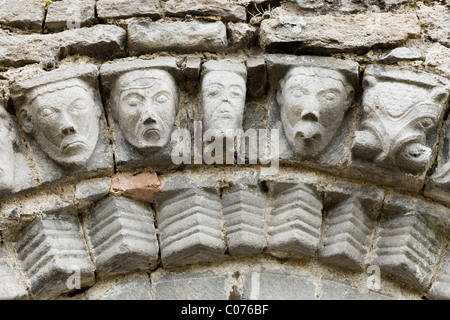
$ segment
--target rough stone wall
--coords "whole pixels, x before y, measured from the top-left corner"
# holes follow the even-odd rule
[[[305,0],[279,1],[249,0],[104,0],[54,1],[45,8],[40,0],[0,1],[0,299],[423,299],[450,299],[450,131],[449,106],[450,80],[450,1],[393,0]],[[273,150],[267,157],[252,157],[251,146],[245,153],[226,153],[236,164],[220,164],[223,159],[212,154],[210,142],[196,139],[211,128],[217,141],[228,141],[230,129],[270,134],[265,141],[253,140],[255,148]],[[171,132],[189,132],[192,137],[180,150],[191,150],[184,162],[174,163],[173,153],[181,145],[171,138]],[[267,167],[279,158],[279,170],[271,171]],[[218,144],[214,152],[229,150]]]

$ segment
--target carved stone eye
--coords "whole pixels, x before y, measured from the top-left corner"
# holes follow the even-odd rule
[[[425,129],[430,128],[434,123],[433,119],[429,118],[424,118],[419,121],[420,126]]]
[[[78,101],[73,105],[73,109],[78,110],[82,110],[86,109],[86,103],[83,101]]]
[[[240,89],[238,88],[231,88],[230,93],[232,97],[237,98],[241,97],[242,93]]]
[[[328,92],[324,94],[324,98],[329,101],[333,101],[337,98],[337,94],[333,92]]]
[[[136,97],[133,97],[129,99],[127,103],[129,106],[134,107],[138,106],[140,104],[141,100]]]
[[[45,108],[40,109],[39,114],[40,116],[45,118],[48,117],[54,113],[52,109],[48,108],[45,107]]]
[[[157,95],[154,100],[158,103],[161,104],[168,102],[169,100],[168,96],[164,93],[161,93]]]
[[[295,89],[294,88],[291,92],[291,94],[292,96],[297,98],[303,96],[303,91],[299,88]]]

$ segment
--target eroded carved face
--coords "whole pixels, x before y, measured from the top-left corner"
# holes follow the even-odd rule
[[[165,146],[168,142],[172,132],[176,114],[176,107],[178,100],[178,93],[174,79],[168,72],[161,70],[153,69],[142,71],[143,70],[129,72],[121,77],[117,82],[112,93],[112,104],[113,112],[125,137],[130,144],[137,149],[143,152],[153,152]]]
[[[243,115],[246,95],[246,84],[243,77],[233,72],[219,71],[212,71],[206,74],[202,82],[202,103],[204,115],[203,122],[206,130],[216,130],[223,134],[229,132],[231,133],[242,128]]]
[[[445,100],[448,95],[439,89],[433,92],[426,88],[406,83],[389,81],[378,82],[372,77],[365,77],[365,89],[363,99],[363,119],[360,131],[355,132],[355,139],[352,151],[357,156],[376,163],[381,166],[392,168],[399,167],[411,173],[417,173],[425,170],[431,157],[432,151],[427,145],[427,134],[435,128],[441,116],[443,108],[441,102]]]
[[[12,188],[14,177],[14,154],[13,150],[14,136],[11,120],[12,120],[6,112],[2,110],[2,106],[0,106],[0,190],[9,190]]]
[[[336,72],[322,69],[297,67],[291,70],[281,83],[278,95],[278,102],[281,108],[281,117],[286,137],[295,153],[305,157],[313,157],[319,155],[330,143],[340,127],[346,111],[349,107],[353,99],[353,92],[349,84],[345,82],[344,77]]]
[[[102,108],[95,102],[93,89],[84,82],[78,79],[72,79],[38,88],[39,92],[34,98],[29,105],[22,108],[19,115],[26,132],[32,134],[38,144],[45,154],[58,163],[65,166],[81,166],[87,163],[94,151],[99,137],[99,122]]]

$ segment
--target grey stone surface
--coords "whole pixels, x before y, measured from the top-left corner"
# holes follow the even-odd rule
[[[98,25],[88,28],[74,29],[54,34],[39,34],[25,35],[9,34],[0,29],[0,46],[2,49],[0,52],[0,65],[5,66],[12,66],[16,67],[28,64],[37,63],[53,66],[61,59],[67,56],[79,54],[97,58],[111,58],[122,54],[124,49],[126,34],[125,30],[119,27],[110,25]]]
[[[75,188],[75,195],[78,200],[92,201],[96,201],[107,195],[110,191],[111,185],[111,178],[96,178],[88,180],[82,181],[77,184]]]
[[[247,69],[247,87],[249,97],[258,98],[264,96],[266,91],[267,73],[265,60],[262,58],[256,57],[254,58],[249,58],[246,63]]]
[[[338,204],[330,209],[328,213],[328,217],[327,228],[325,232],[325,240],[324,247],[319,254],[318,259],[327,263],[349,268],[362,269],[365,265],[365,257],[368,252],[369,246],[369,236],[372,234],[374,226],[374,216],[356,197],[352,197]]]
[[[19,283],[16,275],[15,274],[14,269],[10,267],[7,263],[7,254],[0,248],[0,300],[23,300],[28,298],[28,294],[25,288]]]
[[[60,1],[53,1],[48,7],[45,23],[46,28],[51,31],[58,31],[83,27],[88,27],[94,24],[96,19],[95,10],[96,0],[62,0]]]
[[[30,0],[16,0],[14,1],[4,1],[0,2],[0,25],[13,26],[11,27],[24,28],[34,30],[41,30],[44,17],[44,9],[40,1]]]
[[[105,284],[100,282],[95,286],[89,290],[87,294],[88,300],[117,300],[121,301],[123,300],[127,301],[132,300],[153,300],[150,293],[151,289],[150,285],[149,280],[146,275],[135,275],[131,277],[126,279],[117,279],[111,284],[107,290],[101,290]]]
[[[433,70],[440,72],[444,76],[450,79],[450,49],[436,42],[427,53],[425,59],[425,65],[433,68]]]
[[[240,22],[236,23],[230,22],[227,25],[227,29],[229,36],[230,42],[230,46],[239,49],[250,49],[255,44],[257,28],[248,24]]]
[[[450,23],[450,10],[444,6],[433,2],[433,6],[429,6],[422,4],[420,8],[417,12],[418,17],[423,25],[425,34],[432,40],[438,42],[447,47],[450,47],[450,31],[448,27]]]
[[[320,228],[322,221],[322,210],[323,206],[318,193],[312,185],[297,183],[291,181],[269,182],[269,189],[273,200],[268,204],[271,210],[268,220],[268,251],[275,256],[300,256],[309,257],[314,255],[319,245]]]
[[[98,17],[102,19],[121,19],[128,18],[136,16],[140,16],[149,17],[153,19],[156,19],[160,17],[161,12],[160,4],[159,0],[141,0],[133,1],[132,6],[128,0],[98,0],[96,6]]]
[[[448,83],[446,79],[428,73],[417,73],[386,67],[370,66],[366,68],[363,82],[364,92],[362,100],[363,114],[360,129],[356,131],[352,147],[353,160],[352,165],[361,168],[361,173],[377,179],[381,179],[388,183],[402,185],[398,180],[410,173],[414,178],[423,180],[425,173],[431,162],[432,150],[436,142],[437,135],[435,130],[442,119],[446,101],[449,94]],[[374,177],[373,171],[381,171],[380,168],[391,173],[383,175],[377,172],[378,178]]]
[[[211,52],[222,51],[228,46],[225,23],[219,22],[204,22],[200,21],[180,22],[182,21],[168,22],[132,21],[128,26],[128,47],[132,55],[151,53],[159,51],[191,52],[207,50]]]
[[[288,270],[266,270],[262,267],[261,271],[255,271],[244,274],[244,281],[243,294],[242,298],[246,300],[316,300],[316,285],[312,280],[305,276],[300,275]]]
[[[206,272],[197,273],[184,273],[168,272],[154,273],[151,275],[152,291],[156,300],[228,300],[227,283],[227,276],[217,274],[211,271]]]
[[[434,299],[446,300],[450,300],[450,249],[448,249],[445,254],[444,260],[441,265],[436,279],[433,283],[428,293],[429,296]]]
[[[218,16],[229,21],[245,21],[247,17],[245,7],[226,0],[169,0],[164,3],[164,11],[166,16],[184,17],[188,14],[194,16]]]
[[[65,69],[60,69],[41,74],[31,79],[17,82],[13,85],[14,104],[21,126],[27,135],[27,140],[30,145],[34,155],[34,159],[39,172],[41,182],[45,183],[70,177],[83,175],[88,172],[112,170],[112,156],[105,132],[106,126],[103,109],[100,96],[98,92],[98,68],[94,65],[88,64]]]
[[[155,229],[152,211],[141,203],[126,197],[121,196],[117,197],[113,196],[109,196],[98,203],[91,213],[86,222],[89,238],[93,247],[97,272],[101,276],[137,270],[148,270],[153,269],[156,265],[159,251]]]
[[[270,18],[262,21],[259,33],[259,43],[264,49],[269,50],[277,49],[291,52],[312,53],[354,52],[363,53],[369,51],[373,46],[384,47],[390,47],[400,45],[410,38],[417,38],[420,34],[420,23],[415,14],[411,13],[403,14],[379,13],[348,15],[337,17],[329,15],[311,16],[299,16],[280,8],[275,8]],[[384,27],[389,24],[389,28]]]
[[[76,217],[71,215],[49,215],[45,219],[37,218],[29,225],[21,231],[17,238],[17,242],[15,246],[23,269],[27,274],[31,284],[31,291],[34,297],[41,298],[49,298],[73,291],[73,288],[68,288],[67,284],[76,285],[76,282],[71,282],[71,277],[79,275],[80,288],[85,288],[94,284],[94,268],[86,248],[86,244],[78,221]]]
[[[388,216],[380,225],[381,230],[379,239],[376,244],[378,248],[376,252],[377,256],[371,264],[380,267],[382,273],[386,272],[419,287],[425,287],[429,285],[432,276],[431,271],[437,261],[437,257],[441,244],[434,227],[422,216],[416,212],[410,212],[407,214],[393,214]]]
[[[162,263],[166,267],[219,260],[225,251],[224,235],[222,231],[222,220],[220,198],[218,193],[217,184],[213,177],[199,182],[184,176],[176,176],[162,180],[163,188],[161,192],[155,194],[157,206],[157,224],[161,234],[160,242]]]
[[[322,291],[321,300],[392,300],[392,298],[388,296],[374,292],[370,291],[367,293],[362,293],[352,287],[350,284],[339,282],[335,280],[324,279],[322,282]]]
[[[254,173],[249,176],[238,179],[222,198],[222,209],[225,222],[225,231],[227,238],[228,250],[231,255],[241,254],[244,255],[258,254],[262,252],[264,241],[264,219],[265,197],[258,184],[258,174]]]
[[[185,61],[183,63],[182,68],[185,76],[185,80],[187,84],[188,84],[192,83],[194,86],[198,84],[200,76],[202,62],[200,57],[187,57]]]
[[[379,61],[383,63],[395,63],[399,61],[410,60],[417,60],[422,58],[422,54],[418,50],[405,47],[400,47],[394,49],[388,53],[381,57]]]

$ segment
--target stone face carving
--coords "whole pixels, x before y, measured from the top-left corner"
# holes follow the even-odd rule
[[[366,70],[363,85],[364,89],[363,102],[363,118],[360,131],[356,131],[352,151],[354,156],[370,161],[380,166],[393,169],[398,168],[410,173],[419,173],[426,170],[432,153],[431,146],[427,139],[430,132],[435,129],[442,115],[448,96],[448,91],[441,80],[426,74],[415,74],[411,72],[370,66]]]
[[[237,64],[219,61],[209,61],[203,65],[202,94],[203,122],[205,130],[215,130],[218,136],[223,136],[234,133],[234,130],[238,130],[242,129],[242,124],[246,93],[246,70],[244,65]]]
[[[19,84],[17,90],[22,91],[23,100],[19,102],[18,113],[20,121],[25,132],[33,137],[44,153],[60,165],[68,167],[80,167],[85,165],[91,157],[97,144],[100,130],[100,117],[102,113],[102,107],[93,85],[87,81],[96,79],[98,69],[92,65],[88,65],[69,71],[61,70]]]
[[[131,71],[120,76],[113,88],[111,94],[111,107],[114,118],[118,123],[125,136],[126,140],[134,147],[142,152],[152,152],[160,149],[168,143],[171,135],[178,105],[179,97],[177,86],[173,77],[167,71],[156,69],[148,69],[146,70],[137,70]]]
[[[281,117],[286,138],[295,153],[304,157],[316,157],[328,146],[336,134],[342,122],[345,113],[353,102],[354,90],[342,72],[324,68],[302,67],[292,67],[284,78],[280,81],[277,96],[278,103],[281,108]]]
[[[11,190],[13,187],[15,173],[13,144],[15,143],[16,137],[14,132],[12,119],[0,103],[0,191],[4,191]]]

